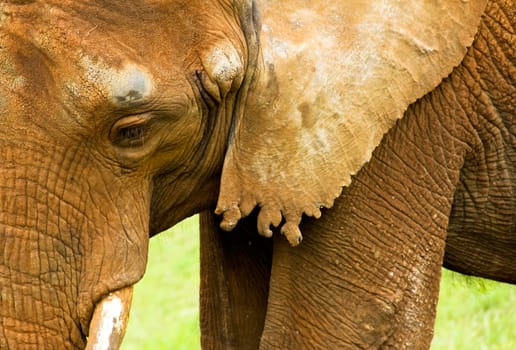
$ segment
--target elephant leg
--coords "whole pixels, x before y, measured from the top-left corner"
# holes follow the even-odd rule
[[[332,209],[324,212],[321,219],[305,222],[301,228],[305,238],[298,248],[292,249],[281,237],[275,241],[267,315],[261,349],[350,349],[403,348],[424,349],[429,347],[432,337],[448,218],[461,164],[461,150],[456,148],[456,138],[432,127],[443,122],[418,113],[408,116],[388,135],[369,163],[360,171]]]
[[[200,307],[201,339],[202,349],[236,349],[241,350],[258,349],[261,335],[263,330],[266,309],[272,256],[272,240],[257,235],[256,227],[256,218],[242,221],[231,233],[219,230],[219,220],[209,212],[202,212],[200,216],[201,275],[200,292]]]
[[[350,186],[344,190],[332,209],[324,212],[321,219],[305,222],[301,228],[305,239],[297,249],[290,248],[282,239],[275,240],[267,316],[260,349],[288,348],[293,349],[375,349],[379,348],[414,349],[429,348],[432,337],[448,220],[452,205],[454,193],[467,148],[459,123],[467,124],[467,116],[462,113],[451,116],[434,112],[434,106],[442,106],[449,92],[445,86],[438,91],[410,108],[405,117],[388,133],[368,164],[355,176]]]
[[[417,183],[418,177],[410,167],[416,165],[411,162],[400,168],[390,162],[383,161],[383,157],[375,160],[355,178],[354,182],[337,201],[334,208],[323,213],[322,219],[308,221],[300,227],[305,238],[298,248],[291,248],[281,236],[275,241],[268,308],[261,349],[373,349],[384,348],[407,349],[427,349],[431,343],[438,294],[447,218],[447,212],[451,205],[451,184],[436,182],[435,186],[447,189],[446,199]],[[438,198],[438,205],[430,204]]]

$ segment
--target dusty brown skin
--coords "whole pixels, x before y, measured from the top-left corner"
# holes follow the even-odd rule
[[[366,2],[338,2],[330,9],[325,1],[117,1],[92,1],[0,1],[0,126],[5,135],[0,140],[0,348],[85,348],[89,331],[91,339],[104,339],[98,316],[109,297],[126,294],[145,272],[148,238],[193,213],[209,209],[225,215],[220,219],[205,212],[201,222],[201,324],[204,349],[427,348],[431,339],[441,264],[463,272],[516,283],[514,201],[515,14],[510,2],[492,1],[449,2],[453,9],[419,7],[417,1],[386,2],[389,11]],[[292,245],[299,244],[302,230],[304,242],[295,250],[278,233],[273,241],[262,237],[284,222],[282,230]],[[321,207],[330,207],[320,219],[301,222],[301,215],[321,217]],[[220,234],[217,229],[220,220],[225,230],[236,227],[234,233]],[[320,33],[329,39],[337,32],[338,41],[317,40]],[[101,341],[103,348],[117,347],[119,337],[111,344]],[[253,215],[236,226],[238,220],[254,211]]]

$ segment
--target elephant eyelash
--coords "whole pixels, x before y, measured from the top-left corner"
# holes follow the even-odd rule
[[[129,146],[134,147],[141,146],[144,144],[145,134],[145,127],[139,125],[135,126],[131,126],[119,129],[117,137],[117,143],[125,143]]]
[[[150,127],[148,118],[140,116],[130,116],[117,121],[112,128],[110,135],[111,141],[115,146],[126,148],[134,148],[143,146]]]

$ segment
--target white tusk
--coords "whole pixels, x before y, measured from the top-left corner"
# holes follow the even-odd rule
[[[104,298],[96,305],[90,325],[88,340],[85,350],[116,350],[120,347],[127,325],[132,300],[133,286],[131,286],[111,293]]]

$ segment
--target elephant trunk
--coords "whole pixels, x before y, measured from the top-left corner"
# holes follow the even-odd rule
[[[130,286],[109,294],[100,301],[96,306],[90,325],[88,340],[86,350],[115,350],[119,348],[121,344],[127,326],[132,298],[133,288],[134,287]]]
[[[18,348],[25,344],[32,349],[84,349],[90,333],[91,349],[114,349],[116,345],[98,347],[107,339],[118,345],[124,333],[131,297],[124,289],[135,284],[142,276],[146,263],[148,236],[148,200],[129,191],[123,192],[111,182],[109,188],[102,187],[106,177],[99,173],[102,168],[91,164],[78,150],[67,149],[63,151],[58,147],[40,147],[30,144],[23,146],[30,152],[16,153],[13,143],[5,145],[7,140],[0,141],[0,348]],[[117,297],[112,299],[121,306],[120,316],[112,315],[111,320],[118,336],[96,331],[90,325],[93,314],[102,314],[104,302],[98,302],[111,293]],[[95,316],[93,321],[102,329],[107,329],[106,323]],[[54,159],[61,167],[53,168],[47,163]],[[145,193],[146,187],[137,183],[134,188],[142,188]],[[81,155],[69,158],[74,152]]]
[[[34,189],[31,185],[35,182],[24,181],[21,176],[15,177],[0,169],[0,182],[3,186],[0,190],[0,349],[15,349],[23,346],[34,349],[74,349],[84,347],[83,332],[79,323],[77,310],[80,279],[80,272],[83,267],[80,257],[81,245],[70,230],[66,236],[58,234],[58,227],[64,220],[59,221],[47,210],[45,202],[50,202],[54,198]],[[22,188],[14,194],[4,187]]]

